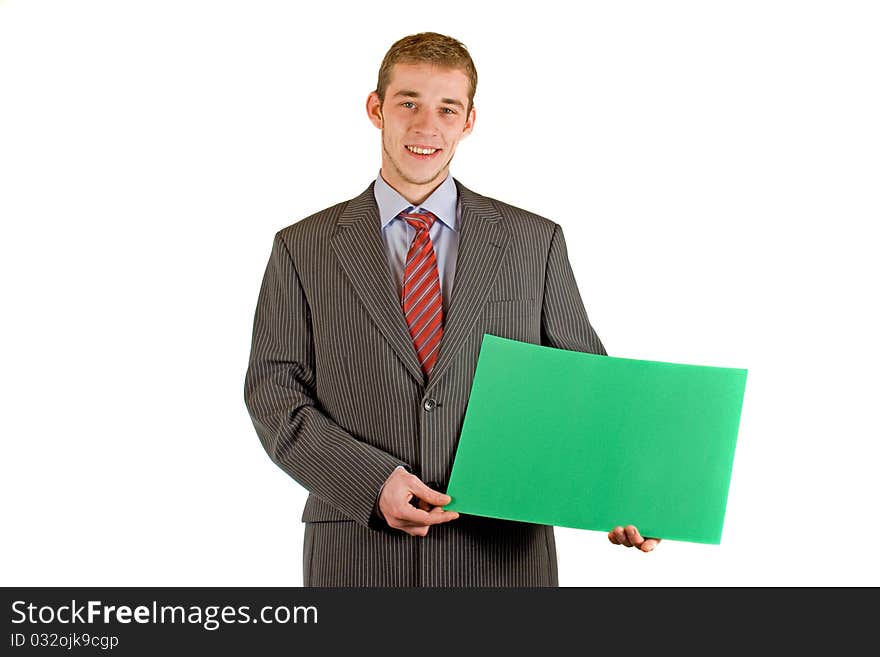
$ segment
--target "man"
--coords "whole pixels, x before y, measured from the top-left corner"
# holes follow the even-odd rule
[[[256,307],[251,355],[245,383],[245,400],[260,440],[273,460],[311,493],[305,505],[304,585],[309,586],[556,586],[558,582],[553,527],[463,515],[442,509],[451,500],[443,491],[449,476],[484,332],[561,349],[606,354],[588,319],[568,260],[562,228],[550,220],[471,191],[448,174],[458,142],[472,132],[476,114],[473,103],[478,75],[462,43],[434,32],[408,36],[393,44],[380,67],[377,89],[367,96],[366,112],[383,137],[381,174],[358,196],[310,216],[277,232]],[[650,551],[659,539],[643,539],[634,526],[610,531],[611,542]]]

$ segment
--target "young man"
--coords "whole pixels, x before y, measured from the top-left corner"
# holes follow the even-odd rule
[[[451,499],[443,492],[450,472],[484,332],[557,348],[604,354],[604,347],[589,322],[568,259],[561,227],[548,219],[473,192],[448,174],[458,142],[472,132],[476,116],[473,101],[478,74],[463,44],[437,33],[421,33],[398,40],[384,56],[376,89],[366,98],[367,115],[381,132],[382,162],[379,176],[357,197],[323,210],[277,232],[255,312],[252,349],[245,384],[245,400],[261,442],[273,460],[311,493],[305,505],[304,585],[309,586],[554,586],[558,584],[553,527],[456,514],[442,509]],[[659,539],[643,539],[634,526],[610,531],[611,542],[650,551]]]

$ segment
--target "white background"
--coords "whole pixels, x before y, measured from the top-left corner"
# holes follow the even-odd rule
[[[588,313],[610,355],[749,369],[747,385],[721,546],[665,541],[650,555],[611,545],[602,532],[557,529],[561,585],[878,585],[878,397],[877,224],[880,219],[880,19],[871,2],[388,2],[374,3],[5,1],[0,4],[0,269],[2,276],[2,422],[0,577],[3,585],[301,585],[303,489],[273,464],[262,449],[242,400],[257,291],[276,230],[364,190],[380,165],[379,135],[363,110],[385,50],[399,37],[426,29],[453,35],[468,46],[479,71],[476,131],[459,146],[451,172],[473,190],[539,213],[563,225],[573,267]]]

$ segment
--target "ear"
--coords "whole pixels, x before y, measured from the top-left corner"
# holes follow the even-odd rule
[[[472,107],[467,120],[463,128],[461,139],[467,136],[472,132],[475,123],[476,117],[476,112],[475,107]]]
[[[383,120],[381,112],[381,103],[378,95],[375,90],[368,95],[366,102],[366,109],[368,117],[375,127],[382,130],[383,124]]]

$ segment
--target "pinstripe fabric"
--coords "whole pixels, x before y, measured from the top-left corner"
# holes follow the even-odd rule
[[[443,488],[448,478],[484,333],[570,350],[606,354],[588,319],[568,260],[562,228],[548,219],[473,192],[456,180],[462,206],[456,281],[436,364],[425,383],[390,273],[380,236],[378,212],[371,185],[354,199],[325,209],[277,232],[261,287],[254,318],[252,347],[245,382],[245,401],[260,441],[274,462],[310,492],[302,517],[305,522],[304,583],[313,586],[556,586],[557,582],[555,543],[551,527],[467,516],[431,529],[425,538],[410,537],[380,524],[373,513],[377,492],[393,468],[404,463],[423,480]]]

